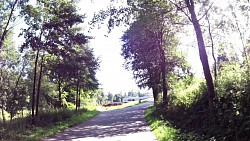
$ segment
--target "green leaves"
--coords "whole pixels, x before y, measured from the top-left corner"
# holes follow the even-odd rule
[[[137,0],[132,3],[136,6],[135,13],[135,21],[131,24],[130,28],[126,31],[122,37],[122,41],[124,42],[122,49],[122,54],[126,60],[125,67],[132,70],[135,78],[139,87],[147,87],[155,89],[156,94],[161,91],[162,87],[166,90],[165,86],[170,84],[161,84],[166,82],[164,79],[172,77],[175,73],[175,69],[180,68],[186,69],[188,67],[182,66],[186,60],[177,49],[178,41],[176,37],[176,30],[173,26],[173,22],[177,22],[177,15],[173,12],[169,3],[165,1],[139,0]]]
[[[29,26],[21,31],[25,41],[20,50],[30,50],[38,52],[38,58],[36,62],[41,60],[41,51],[45,55],[46,61],[42,61],[40,66],[44,66],[44,71],[40,72],[40,74],[46,73],[50,80],[46,83],[55,83],[58,87],[58,102],[61,104],[53,104],[60,107],[63,100],[64,102],[66,97],[71,94],[69,90],[75,90],[79,95],[81,88],[87,91],[98,88],[98,83],[95,75],[98,68],[98,61],[93,54],[93,51],[86,45],[89,38],[82,33],[82,29],[77,24],[83,23],[84,15],[78,14],[78,9],[76,5],[73,1],[63,0],[54,1],[46,0],[40,0],[35,4],[29,4],[22,7],[21,14],[25,19],[25,23]],[[62,95],[66,90],[66,95],[62,97]],[[37,62],[33,70],[36,70]],[[34,87],[37,84],[34,81]],[[70,102],[75,103],[71,99]],[[36,81],[35,76],[33,79]]]

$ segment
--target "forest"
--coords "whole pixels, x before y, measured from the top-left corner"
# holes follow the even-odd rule
[[[93,29],[105,24],[109,34],[114,29],[124,25],[128,27],[121,38],[122,45],[121,50],[125,69],[132,71],[134,79],[139,88],[151,89],[154,100],[154,105],[148,108],[145,114],[149,124],[159,140],[225,140],[246,141],[250,139],[250,46],[249,38],[250,20],[250,4],[248,0],[227,0],[222,2],[213,0],[126,0],[126,6],[120,4],[122,0],[110,0],[110,6],[93,15],[93,19],[89,24]],[[93,37],[85,35],[81,25],[84,21],[85,15],[79,14],[80,5],[74,0],[38,0],[34,3],[28,0],[5,0],[0,2],[0,120],[0,139],[7,139],[14,135],[16,140],[25,139],[32,133],[37,134],[41,128],[49,124],[57,123],[61,126],[67,126],[59,122],[73,117],[75,122],[80,118],[84,116],[89,118],[97,114],[96,105],[102,105],[107,100],[111,102],[122,102],[123,94],[105,95],[100,87],[96,75],[100,62],[99,58],[94,55],[93,48],[89,47],[89,42]],[[22,20],[25,24],[18,33],[20,38],[24,38],[22,44],[17,46],[14,37],[14,28]],[[202,67],[202,76],[195,74],[198,65]],[[195,58],[193,50],[197,50],[199,58]],[[130,93],[131,96],[137,96],[141,94]],[[191,64],[197,60],[199,64]]]

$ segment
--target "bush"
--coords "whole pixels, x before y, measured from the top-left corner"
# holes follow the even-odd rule
[[[190,139],[190,136],[196,137],[191,140],[249,140],[250,138],[250,79],[248,75],[237,66],[235,67],[229,66],[222,69],[220,73],[226,75],[221,75],[218,79],[216,83],[216,90],[219,97],[213,101],[214,108],[212,109],[209,108],[208,100],[206,96],[206,88],[205,83],[201,82],[198,86],[194,82],[194,85],[190,85],[180,93],[175,95],[172,99],[171,104],[166,112],[163,110],[159,104],[157,109],[156,107],[157,112],[154,113],[160,116],[161,118],[175,126],[180,129],[181,132],[186,134],[180,137],[184,140]],[[189,137],[185,136],[188,135]]]
[[[35,118],[35,123],[33,126],[31,123],[31,116],[26,117],[24,118],[20,118],[14,119],[11,121],[6,122],[6,124],[0,123],[0,140],[3,139],[7,139],[9,138],[14,139],[10,137],[14,135],[18,137],[19,134],[28,134],[29,130],[32,130],[36,128],[37,127],[45,127],[55,125],[67,120],[76,115],[76,113],[74,109],[52,109],[50,110],[44,111],[40,113],[38,117]],[[77,114],[79,115],[82,114],[88,110],[84,109],[80,109]]]

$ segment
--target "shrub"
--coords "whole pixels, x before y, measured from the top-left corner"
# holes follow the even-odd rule
[[[195,140],[246,140],[250,139],[250,110],[249,112],[250,104],[250,77],[237,65],[233,67],[231,65],[220,70],[220,74],[225,74],[218,77],[216,84],[216,90],[219,97],[213,101],[214,107],[213,109],[210,109],[208,105],[208,100],[206,96],[206,87],[204,82],[200,82],[197,88],[197,84],[190,85],[185,89],[181,91],[174,91],[176,92],[181,92],[174,95],[176,97],[172,97],[172,101],[167,111],[163,111],[159,107],[156,114],[161,116],[164,120],[168,121],[178,128],[180,128],[181,132],[187,133],[191,136],[195,136]],[[184,141],[191,137],[186,137],[187,134],[181,137]]]

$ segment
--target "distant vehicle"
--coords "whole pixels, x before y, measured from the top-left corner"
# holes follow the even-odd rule
[[[125,97],[127,98],[123,98],[122,101],[124,103],[126,103],[132,101],[139,101],[139,97]]]

